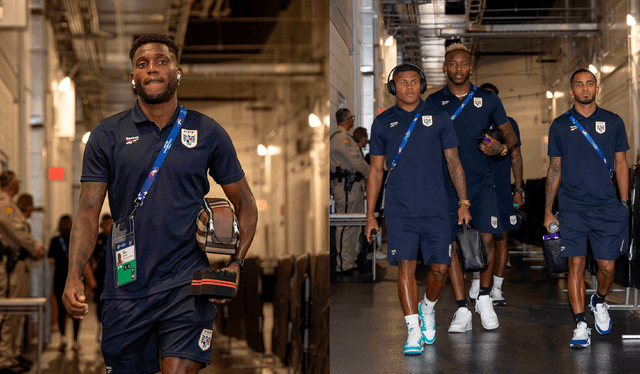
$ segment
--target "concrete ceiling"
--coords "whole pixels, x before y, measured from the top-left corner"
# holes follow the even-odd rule
[[[324,51],[317,51],[318,27],[324,16],[317,6],[311,6],[314,0],[126,0],[48,0],[47,14],[53,25],[58,53],[65,72],[74,79],[83,114],[79,120],[91,128],[102,118],[130,108],[134,99],[129,80],[131,69],[128,53],[135,38],[145,33],[165,33],[174,38],[181,49],[180,64],[184,72],[178,97],[187,99],[230,101],[249,100],[259,108],[272,107],[275,87],[285,75],[289,81],[310,82],[322,76]]]

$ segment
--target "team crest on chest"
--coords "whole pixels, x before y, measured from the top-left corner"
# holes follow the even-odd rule
[[[210,348],[211,344],[212,336],[212,330],[207,329],[203,329],[200,336],[198,344],[200,348],[204,351],[205,351]]]
[[[481,108],[483,104],[483,101],[481,97],[474,97],[474,106],[478,108]]]
[[[195,130],[181,129],[181,140],[184,145],[189,148],[194,148],[197,144],[197,130]]]
[[[511,215],[510,218],[510,224],[512,225],[516,225],[517,223],[517,219],[516,215]]]
[[[431,115],[424,115],[426,116],[422,116],[422,122],[424,126],[428,127],[432,125],[433,124],[433,120]]]
[[[602,121],[596,121],[596,131],[597,133],[602,134],[606,131],[606,123]]]

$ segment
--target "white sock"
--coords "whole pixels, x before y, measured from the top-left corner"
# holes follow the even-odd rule
[[[427,299],[426,292],[423,299],[424,301],[423,303],[424,311],[428,311],[433,310],[437,301],[437,300],[432,302]]]
[[[419,328],[419,318],[418,314],[413,314],[404,317],[405,319],[406,324],[409,330],[413,329],[414,328]]]
[[[494,275],[493,278],[493,287],[500,288],[500,290],[504,279],[504,277],[498,277]]]
[[[473,272],[473,280],[480,280],[480,272]]]

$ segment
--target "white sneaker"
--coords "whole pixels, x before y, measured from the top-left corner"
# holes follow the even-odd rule
[[[472,282],[471,286],[469,290],[469,298],[471,302],[475,302],[477,297],[478,297],[480,286],[480,279],[473,279]]]
[[[423,351],[422,338],[422,334],[420,328],[413,328],[408,331],[408,337],[406,342],[404,346],[404,355],[420,355]]]
[[[500,287],[498,287],[494,286],[490,292],[490,296],[493,301],[493,305],[496,306],[506,306],[506,302],[502,295],[502,291]]]
[[[606,335],[611,331],[612,323],[611,319],[609,315],[608,310],[609,306],[606,302],[594,305],[594,301],[595,293],[590,300],[589,305],[594,315],[595,321],[595,326],[598,333],[602,335]]]
[[[480,314],[481,318],[482,325],[485,329],[490,330],[495,329],[499,326],[499,322],[496,314],[494,310],[492,301],[490,295],[483,295],[478,297],[475,305],[475,309],[478,314]]]
[[[571,348],[585,348],[590,345],[591,329],[587,327],[586,322],[581,322],[577,324],[577,328],[574,331],[572,339],[570,345]]]
[[[472,330],[472,313],[468,308],[464,307],[460,307],[455,313],[451,324],[448,331],[450,333],[459,332],[459,333],[467,331]]]
[[[419,316],[421,324],[422,340],[427,344],[432,344],[435,340],[436,331],[435,318],[435,310],[427,311],[426,314],[423,310],[424,301],[421,301],[418,306]]]

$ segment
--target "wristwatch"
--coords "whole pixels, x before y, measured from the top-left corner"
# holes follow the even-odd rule
[[[500,156],[503,156],[507,155],[508,151],[508,146],[505,144],[503,144],[504,149],[502,151],[500,154]]]
[[[242,274],[243,272],[244,260],[237,258],[233,257],[227,264],[226,267],[229,267],[230,264],[235,263],[239,265],[240,269],[240,273]]]
[[[519,192],[524,198],[524,189],[522,188],[518,188],[514,190],[516,191],[514,192]]]
[[[459,207],[460,206],[463,204],[467,206],[469,209],[470,207],[470,201],[465,199],[466,200],[460,200],[458,203]]]

